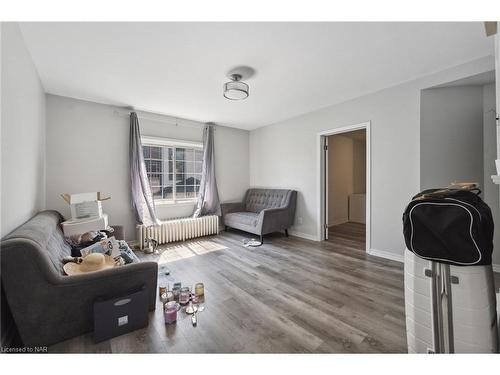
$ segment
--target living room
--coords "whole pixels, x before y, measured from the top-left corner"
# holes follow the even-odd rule
[[[500,40],[497,22],[334,22],[26,22],[1,22],[1,209],[2,353],[251,353],[294,354],[499,353],[500,234],[492,226],[500,220],[499,179],[498,81]],[[349,156],[338,156],[339,139],[347,146]],[[348,183],[338,197],[340,178]]]

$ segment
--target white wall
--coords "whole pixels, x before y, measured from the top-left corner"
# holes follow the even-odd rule
[[[253,130],[250,135],[250,186],[293,188],[299,191],[298,197],[296,219],[292,232],[305,237],[319,239],[319,161],[320,149],[317,139],[317,133],[326,130],[364,122],[371,121],[371,192],[372,196],[371,209],[371,238],[370,245],[372,249],[383,251],[395,258],[402,258],[404,246],[401,217],[405,207],[411,198],[420,188],[420,91],[425,88],[492,70],[494,66],[493,56],[477,60],[413,81],[272,125]]]
[[[493,264],[500,264],[500,231],[497,227],[500,223],[500,212],[498,186],[492,182],[491,175],[496,174],[495,160],[496,156],[496,125],[495,120],[496,108],[495,83],[482,86],[460,86],[431,89],[422,91],[421,146],[421,189],[446,186],[454,180],[479,182],[482,192],[482,197],[491,209],[495,225],[494,241]]]
[[[328,156],[329,160],[328,167],[329,171],[328,176],[328,226],[336,225],[347,222],[349,214],[348,209],[348,203],[349,195],[353,193],[353,139],[340,135],[328,136]]]
[[[482,186],[484,181],[483,160],[483,92],[482,86],[455,86],[423,90],[421,95],[420,162],[421,189],[445,187],[454,181],[462,181],[477,182]]]
[[[135,220],[130,201],[129,156],[129,116],[115,107],[47,94],[47,208],[59,210],[64,215],[69,215],[69,210],[66,204],[60,197],[60,193],[73,193],[91,191],[99,191],[111,196],[111,200],[103,203],[104,211],[109,214],[111,224],[120,224],[125,225],[127,239],[135,238]],[[216,174],[221,201],[230,201],[241,200],[249,184],[249,135],[248,131],[218,126],[216,130],[215,141]],[[178,120],[178,127],[171,117],[148,114],[145,120],[139,112],[139,121],[142,135],[155,136],[194,141],[201,141],[203,124],[185,120]],[[188,215],[193,212],[194,203],[182,206],[166,205],[158,206],[158,216],[163,219]]]
[[[497,149],[496,148],[496,123],[495,119],[496,111],[496,106],[495,83],[483,86],[482,90],[483,96],[483,130],[484,170],[483,197],[484,201],[488,204],[491,209],[495,225],[494,240],[494,249],[498,249],[493,252],[493,264],[500,265],[500,236],[500,213],[499,190],[498,185],[494,184],[491,178],[492,175],[497,175],[495,163]]]
[[[45,207],[45,98],[44,91],[28,51],[25,46],[23,37],[17,24],[13,23],[1,23],[1,233],[2,237],[26,221],[38,211]]]

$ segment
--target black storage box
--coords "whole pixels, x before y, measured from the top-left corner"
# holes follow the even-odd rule
[[[148,316],[148,295],[146,289],[143,288],[122,296],[110,298],[105,297],[97,299],[94,303],[94,341],[97,343],[147,326],[149,321]]]

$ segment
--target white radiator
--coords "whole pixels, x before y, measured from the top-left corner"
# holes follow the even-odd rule
[[[146,239],[153,239],[159,242],[157,244],[163,244],[177,241],[181,241],[193,238],[215,234],[218,234],[219,230],[219,217],[216,215],[210,215],[197,218],[182,218],[165,221],[158,225],[147,227],[143,225],[137,225],[139,246],[141,250],[144,248]]]

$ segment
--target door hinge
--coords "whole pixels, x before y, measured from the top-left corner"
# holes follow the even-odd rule
[[[328,145],[324,145],[324,151],[327,151],[328,149]]]

